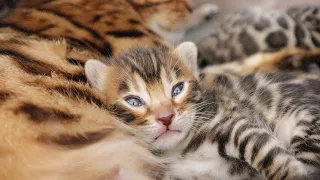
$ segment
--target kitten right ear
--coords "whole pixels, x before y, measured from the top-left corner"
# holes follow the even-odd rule
[[[108,68],[107,65],[106,65],[98,60],[90,59],[85,63],[85,67],[84,68],[86,77],[91,86],[102,91],[105,86],[105,84],[107,76],[107,72]]]

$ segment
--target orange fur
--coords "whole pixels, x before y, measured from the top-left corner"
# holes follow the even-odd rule
[[[191,14],[192,8],[191,0],[128,0],[131,4],[137,11],[149,26],[153,23],[157,24],[164,29],[168,31],[174,30],[176,28],[180,25],[187,23],[188,17]]]
[[[163,167],[159,165],[159,160],[148,151],[146,145],[134,138],[138,133],[117,120],[114,114],[109,113],[109,101],[115,99],[107,99],[88,85],[83,69],[84,63],[90,58],[105,59],[137,47],[151,47],[155,46],[170,47],[161,37],[154,33],[151,26],[152,22],[157,22],[163,29],[172,30],[184,23],[190,13],[190,3],[186,0],[176,0],[168,2],[153,1],[152,8],[148,8],[150,2],[139,2],[139,8],[133,1],[117,0],[97,0],[93,1],[79,0],[58,0],[52,1],[40,0],[29,4],[21,0],[19,6],[14,12],[4,19],[0,20],[0,83],[0,113],[1,118],[0,137],[3,142],[0,146],[0,179],[6,180],[21,179],[69,180],[74,179],[120,179],[118,171],[135,180],[161,179]],[[155,16],[147,16],[153,9]],[[183,69],[182,74],[186,77],[188,73]],[[154,95],[163,95],[161,90]]]
[[[133,179],[153,179],[157,177],[157,172],[161,172],[161,167],[158,160],[147,150],[146,145],[134,138],[136,132],[116,119],[113,115],[104,109],[105,103],[98,93],[92,90],[89,86],[72,78],[82,73],[81,66],[75,65],[68,62],[69,53],[73,52],[64,41],[50,41],[37,38],[26,38],[22,36],[15,36],[8,34],[0,34],[0,83],[0,113],[0,119],[1,123],[0,130],[1,143],[0,148],[0,160],[1,164],[0,179],[4,180],[35,179],[55,180],[88,179],[116,179],[115,169],[119,168]],[[78,51],[82,54],[89,54],[96,56],[90,52]]]
[[[15,9],[15,11],[6,18],[0,21],[1,27],[0,32],[14,32],[32,34],[48,38],[55,37],[65,37],[70,44],[92,49],[99,52],[105,56],[111,56],[130,49],[136,47],[137,45],[146,47],[159,45],[166,45],[166,43],[148,27],[147,27],[137,11],[125,0],[97,0],[93,1],[79,0],[74,1],[66,0],[57,0],[53,1],[35,4],[24,7],[23,5]]]

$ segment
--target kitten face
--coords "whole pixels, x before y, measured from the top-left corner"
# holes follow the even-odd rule
[[[182,43],[176,50],[172,51],[161,49],[142,49],[134,50],[130,53],[111,60],[107,65],[95,60],[89,60],[86,64],[85,69],[87,77],[92,86],[103,92],[112,112],[123,120],[141,130],[154,149],[160,150],[164,150],[172,148],[178,145],[186,136],[191,129],[195,120],[196,112],[195,106],[201,97],[197,81],[196,65],[197,57],[197,51],[194,43]]]

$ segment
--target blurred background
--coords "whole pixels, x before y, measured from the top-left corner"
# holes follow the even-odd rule
[[[226,15],[235,11],[238,9],[244,8],[257,7],[264,11],[267,11],[273,9],[279,9],[286,8],[293,5],[306,4],[319,4],[320,0],[193,0],[195,6],[198,6],[205,3],[215,3],[219,8],[219,15],[220,17]],[[187,36],[185,40],[191,40],[196,42],[207,36],[214,25],[216,21],[215,21],[217,17],[213,19],[210,22],[203,25],[196,29],[190,31]]]
[[[293,5],[305,3],[311,4],[310,3],[314,4],[316,3],[320,3],[320,0],[194,0],[194,3],[197,5],[205,3],[213,3],[217,4],[220,9],[220,12],[223,14],[229,13],[237,9],[238,8],[249,6],[255,6],[253,5],[262,6],[268,4],[273,4],[274,6],[270,8],[284,8]]]

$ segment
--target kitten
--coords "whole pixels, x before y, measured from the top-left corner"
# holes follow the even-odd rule
[[[203,180],[216,179],[283,179],[287,180],[311,178],[313,171],[320,168],[320,79],[316,78],[276,73],[263,74],[259,73],[245,76],[229,75],[222,75],[216,78],[211,87],[202,90],[199,84],[200,77],[197,66],[197,48],[192,42],[181,43],[175,50],[161,48],[137,49],[109,60],[105,64],[96,60],[89,60],[85,65],[85,74],[92,87],[104,94],[105,101],[109,103],[108,109],[124,121],[140,130],[144,135],[144,139],[149,142],[151,150],[166,159],[168,164],[167,179],[199,179]]]

